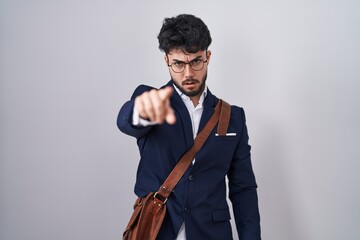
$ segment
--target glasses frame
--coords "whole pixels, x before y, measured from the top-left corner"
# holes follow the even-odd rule
[[[196,58],[194,59],[189,62],[177,61],[177,62],[181,62],[181,63],[185,64],[183,70],[181,71],[175,71],[172,66],[175,62],[171,64],[168,63],[168,67],[169,67],[176,73],[180,73],[184,72],[184,71],[186,68],[187,63],[193,71],[201,71],[204,67],[206,62],[207,64],[208,60],[209,59],[204,60],[199,58]],[[201,68],[197,70],[198,69],[193,69],[192,65],[194,60],[199,60],[203,62],[203,64]]]

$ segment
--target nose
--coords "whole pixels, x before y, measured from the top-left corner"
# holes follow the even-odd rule
[[[191,64],[186,64],[185,66],[184,73],[186,78],[192,77],[194,76],[194,72],[190,65]]]

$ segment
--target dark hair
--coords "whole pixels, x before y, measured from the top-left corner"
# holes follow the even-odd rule
[[[182,14],[175,17],[169,18],[165,18],[162,27],[158,36],[159,44],[159,49],[167,54],[174,49],[180,49],[186,51],[184,52],[193,53],[197,52],[201,50],[207,50],[212,41],[209,30],[205,24],[201,19],[189,14]]]

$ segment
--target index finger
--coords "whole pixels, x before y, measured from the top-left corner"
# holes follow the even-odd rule
[[[173,92],[173,88],[169,86],[165,87],[167,88],[159,89],[158,92],[159,98],[163,101],[167,100],[168,99],[172,96]]]

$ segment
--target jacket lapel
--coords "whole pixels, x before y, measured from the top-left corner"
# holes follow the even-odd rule
[[[216,105],[218,101],[218,97],[217,99],[208,89],[207,95],[205,99],[203,104],[204,108],[202,116],[200,121],[198,133],[201,131],[211,117],[215,110]],[[196,171],[196,170],[204,159],[196,159],[195,163],[191,171]],[[209,138],[211,137],[210,135]]]
[[[189,113],[184,103],[179,95],[174,88],[174,92],[171,98],[171,103],[174,110],[176,112],[177,122],[176,124],[181,124],[183,131],[185,140],[186,148],[188,149],[193,146],[194,142],[193,136],[192,125]],[[209,89],[207,91],[207,95],[204,100],[203,104],[204,110],[203,108],[203,113],[200,121],[199,128],[198,132],[200,132],[207,122],[211,117],[214,112],[218,99],[211,93]],[[171,80],[165,85],[173,87]]]
[[[203,106],[203,113],[200,121],[198,133],[199,133],[211,117],[215,110],[216,105],[218,101],[218,99],[211,93],[209,89],[208,89],[206,98],[204,99]]]
[[[171,98],[171,104],[175,112],[177,120],[176,124],[181,124],[183,131],[182,131],[184,135],[186,147],[186,149],[189,149],[194,143],[192,127],[192,125],[189,113],[186,107],[181,98],[175,89],[174,88],[174,92]],[[171,80],[167,85],[173,87]]]

